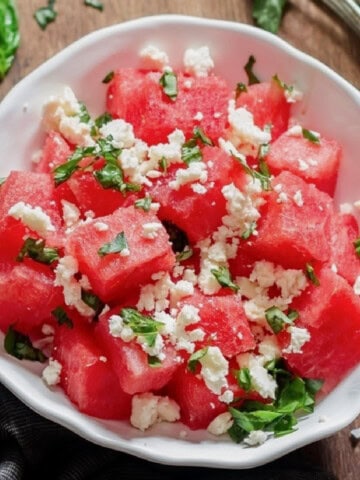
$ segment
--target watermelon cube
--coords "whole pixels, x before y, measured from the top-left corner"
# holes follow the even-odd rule
[[[111,367],[110,363],[97,343],[91,326],[78,324],[71,329],[64,325],[57,328],[55,332],[53,353],[52,357],[62,365],[60,384],[72,402],[76,404],[80,411],[92,416],[107,419],[129,419],[131,407],[131,396],[125,393],[121,388],[117,377]]]
[[[41,173],[51,173],[53,169],[62,164],[66,162],[71,155],[73,150],[64,138],[58,132],[52,131],[48,133],[48,134],[45,140],[41,156],[38,163],[35,163],[35,171]]]
[[[103,301],[108,301],[122,298],[128,293],[149,281],[152,274],[162,271],[167,271],[171,269],[175,260],[166,231],[154,214],[132,207],[118,209],[112,214],[104,217],[100,217],[90,223],[79,226],[71,233],[67,239],[65,247],[66,252],[78,260],[80,271],[88,277],[93,290]],[[128,246],[122,252],[114,253],[101,253],[101,249],[110,244],[122,233]]]
[[[334,194],[337,177],[341,154],[341,148],[337,141],[321,137],[319,144],[310,141],[302,136],[288,134],[284,133],[272,144],[269,153],[266,158],[270,170],[274,175],[278,175],[283,170],[289,171],[304,179],[306,182],[315,184],[317,188],[331,195]]]

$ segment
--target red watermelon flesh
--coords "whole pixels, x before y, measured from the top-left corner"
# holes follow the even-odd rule
[[[247,86],[247,92],[243,92],[237,97],[236,104],[236,108],[244,107],[253,114],[254,122],[258,127],[263,128],[268,124],[272,125],[271,133],[273,141],[279,137],[283,132],[287,130],[290,113],[290,105],[287,101],[282,88],[275,82],[264,82]]]
[[[178,72],[178,94],[175,102],[165,95],[159,81],[162,73],[156,72],[145,72],[127,68],[116,71],[113,79],[109,86],[107,97],[107,110],[116,118],[122,118],[133,125],[136,137],[140,138],[151,145],[167,141],[167,136],[177,128],[183,131],[187,139],[191,137],[195,126],[199,125],[210,139],[216,140],[221,136],[227,121],[227,111],[230,94],[228,87],[225,81],[213,75],[195,78]],[[202,121],[194,119],[199,111],[202,115]]]
[[[107,358],[96,342],[92,328],[84,325],[76,325],[71,329],[64,325],[56,329],[54,341],[53,357],[62,365],[60,384],[72,402],[76,404],[81,412],[104,419],[124,419],[129,418],[131,407],[131,396],[125,393],[121,388],[118,380]]]
[[[62,164],[66,162],[71,155],[73,150],[64,138],[57,132],[51,130],[46,137],[39,162],[35,164],[35,171],[41,173],[51,173],[53,169]]]
[[[319,378],[325,381],[322,391],[324,394],[330,392],[344,377],[348,372],[360,362],[360,300],[354,293],[352,289],[344,279],[329,269],[325,268],[316,273],[321,286],[311,285],[302,296],[295,300],[292,305],[299,313],[299,319],[295,326],[308,328],[311,338],[302,348],[303,354],[293,353],[284,355],[291,369],[298,375],[308,378]],[[288,334],[279,334],[279,340],[284,348],[288,345]]]
[[[292,172],[305,180],[306,182],[315,184],[317,188],[331,195],[334,194],[341,154],[341,149],[338,142],[321,137],[319,145],[310,141],[302,136],[295,136],[284,133],[271,145],[269,153],[266,158],[266,160],[272,174],[277,175],[284,170]]]
[[[113,214],[104,217],[100,217],[93,222],[79,226],[75,231],[68,236],[65,248],[67,253],[78,259],[80,271],[88,277],[94,291],[102,300],[107,301],[123,298],[128,293],[149,281],[152,274],[162,271],[167,271],[171,269],[175,260],[166,231],[162,226],[157,232],[157,237],[153,239],[145,238],[143,234],[143,225],[150,223],[159,223],[155,215],[150,212],[146,213],[133,207],[118,208]],[[129,256],[123,256],[118,253],[114,253],[100,256],[98,252],[106,243],[113,242],[116,236],[122,232],[124,233],[130,252]],[[109,227],[106,231],[99,231],[96,226],[99,221]]]
[[[272,182],[273,190],[269,196],[258,225],[258,235],[252,241],[252,250],[255,257],[281,264],[284,268],[304,268],[306,262],[321,261],[328,261],[330,254],[330,249],[328,239],[328,225],[333,213],[333,201],[327,194],[318,190],[314,185],[308,184],[299,177],[289,172],[284,171]],[[286,194],[285,200],[281,201],[281,194]],[[281,191],[277,191],[280,185]]]
[[[108,313],[100,318],[95,330],[95,334],[111,362],[114,370],[124,391],[130,394],[159,390],[167,384],[179,366],[177,354],[173,347],[169,345],[164,348],[165,358],[159,366],[150,366],[148,360],[148,355],[144,352],[139,344],[134,340],[127,342],[123,341],[121,338],[112,336],[109,330],[109,319],[112,314],[119,314],[121,309],[117,308]]]
[[[5,332],[11,324],[14,328],[24,333],[28,333],[33,329],[52,319],[51,311],[61,304],[63,300],[61,288],[54,287],[54,274],[48,266],[37,263],[30,259],[26,259],[23,263],[2,263],[0,269],[0,329]]]

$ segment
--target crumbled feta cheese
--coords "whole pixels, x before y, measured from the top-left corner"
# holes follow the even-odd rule
[[[189,296],[193,295],[194,291],[194,285],[190,282],[184,280],[180,280],[170,288],[170,303],[171,307],[176,307],[177,303],[182,299]]]
[[[194,115],[193,119],[197,121],[202,121],[204,117],[203,113],[199,111],[200,112],[198,112]]]
[[[205,336],[205,332],[199,328],[192,330],[186,332],[186,326],[194,324],[200,321],[199,309],[192,305],[184,304],[181,309],[177,316],[176,320],[174,333],[170,336],[170,340],[177,350],[184,350],[189,353],[193,353],[195,349],[194,342],[203,340]]]
[[[268,434],[265,432],[261,430],[254,430],[249,433],[249,434],[244,440],[245,443],[250,446],[255,446],[263,444],[267,439]]]
[[[288,197],[286,193],[282,191],[278,194],[278,198],[276,200],[277,203],[286,203],[288,201]]]
[[[353,212],[353,205],[349,203],[341,203],[339,209],[341,214],[352,214]]]
[[[107,357],[106,356],[102,356],[102,354],[99,358],[100,361],[104,363],[108,362],[107,361]]]
[[[186,72],[191,74],[197,77],[203,77],[207,76],[210,71],[214,68],[214,62],[210,55],[209,49],[206,45],[197,49],[187,49],[184,54],[184,67]]]
[[[48,386],[52,386],[57,385],[60,381],[60,377],[62,369],[62,365],[56,360],[51,358],[50,357],[48,366],[44,369],[42,373],[42,377],[45,382]]]
[[[353,288],[354,292],[356,295],[360,295],[360,276],[358,276],[355,281]]]
[[[149,222],[142,225],[143,231],[142,236],[145,238],[153,240],[154,239],[158,236],[158,231],[162,228],[162,224],[157,222]]]
[[[293,198],[294,201],[297,206],[302,207],[304,205],[304,201],[302,196],[302,192],[299,190],[297,190],[294,195]]]
[[[51,221],[51,218],[43,211],[41,207],[37,206],[34,207],[21,201],[12,206],[8,211],[8,215],[22,222],[26,226],[30,229],[36,232],[41,236],[46,236],[47,233],[55,231],[55,228]]]
[[[284,91],[285,97],[288,103],[295,103],[302,100],[303,98],[303,93],[299,90],[293,86],[290,87],[292,88],[286,88]]]
[[[336,264],[334,263],[332,263],[330,268],[334,273],[338,273],[338,269]]]
[[[247,358],[248,362],[247,366],[249,370],[250,375],[253,389],[260,393],[263,398],[268,398],[275,399],[275,395],[277,384],[274,378],[270,375],[268,371],[264,366],[267,361],[266,357],[249,354]]]
[[[162,70],[169,64],[169,60],[168,56],[165,52],[160,50],[157,46],[153,45],[149,45],[145,47],[140,51],[140,57],[142,61],[142,67],[146,69],[155,70]]]
[[[205,383],[209,390],[218,395],[220,395],[222,389],[227,387],[227,381],[226,377],[229,371],[229,366],[228,362],[222,353],[219,347],[215,346],[209,346],[207,352],[199,361],[201,365],[201,371],[200,373]]]
[[[288,129],[286,133],[287,135],[292,136],[298,137],[302,137],[303,133],[302,134],[302,129],[301,125],[294,125]]]
[[[86,275],[82,275],[80,279],[79,278],[79,283],[82,289],[87,290],[91,290],[92,288],[89,279]]]
[[[230,413],[229,412],[225,412],[221,414],[220,414],[211,421],[207,428],[207,431],[213,435],[219,436],[225,434],[233,424],[233,419]]]
[[[294,326],[289,326],[287,330],[291,334],[290,342],[289,346],[282,351],[285,353],[302,353],[302,348],[305,343],[309,341],[311,337],[310,332],[306,328],[302,328]]]
[[[205,194],[207,192],[207,188],[202,185],[199,183],[195,183],[191,185],[191,189],[192,189],[194,193],[201,194]]]
[[[178,190],[183,185],[199,181],[200,183],[204,183],[207,181],[208,175],[206,164],[202,162],[191,162],[187,168],[179,168],[176,172],[176,176],[174,181],[168,182],[171,189]]]
[[[78,207],[74,204],[70,202],[63,199],[62,198],[61,202],[63,214],[63,219],[66,227],[70,229],[76,225],[80,220],[81,213]]]
[[[298,160],[299,166],[299,170],[301,171],[305,171],[309,169],[309,164],[304,160],[300,159]]]
[[[151,356],[157,357],[160,359],[164,357],[163,350],[164,346],[164,342],[163,337],[159,334],[157,334],[155,338],[155,342],[151,347],[148,343],[146,337],[140,335],[137,337],[137,341],[141,346],[142,350],[146,353]]]
[[[157,282],[154,284],[148,284],[141,287],[141,290],[139,300],[136,306],[138,310],[143,311],[141,310],[151,311],[155,310],[160,312],[168,308],[170,303],[169,299],[170,293],[170,288],[173,284],[168,273],[160,272],[157,275],[153,274],[151,279]]]
[[[130,420],[132,426],[142,431],[144,431],[156,423],[163,421],[170,422],[174,422],[180,419],[180,408],[175,401],[167,397],[162,397],[149,392],[147,393],[137,394],[132,397],[132,408]]]
[[[112,336],[116,338],[116,337],[120,338],[125,342],[129,342],[135,338],[135,335],[132,329],[128,326],[124,324],[123,319],[120,315],[111,315],[108,320],[109,327],[109,331]]]
[[[260,354],[268,361],[269,361],[280,358],[281,356],[281,350],[277,341],[277,339],[275,335],[268,335],[263,338],[263,340],[258,344],[258,348],[259,354]]]
[[[111,143],[113,147],[118,149],[129,148],[133,146],[135,142],[135,138],[133,130],[133,126],[122,119],[116,119],[106,123],[99,129],[99,133],[105,138],[111,136],[112,138]]]
[[[102,232],[109,230],[109,225],[107,223],[100,221],[98,221],[94,223],[94,227],[97,231]]]
[[[120,256],[124,257],[128,257],[130,255],[130,251],[129,248],[125,248],[120,252]]]
[[[227,404],[231,403],[234,399],[234,393],[230,390],[225,390],[223,394],[218,397],[220,401],[221,401]]]

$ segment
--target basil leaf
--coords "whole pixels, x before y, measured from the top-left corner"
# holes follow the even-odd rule
[[[232,281],[231,276],[229,270],[225,267],[221,266],[217,269],[211,269],[211,272],[221,286],[229,288],[235,292],[237,292],[239,289],[238,285],[237,285]]]
[[[145,341],[148,345],[150,347],[154,346],[159,330],[163,327],[163,323],[156,320],[149,316],[141,314],[139,311],[133,308],[123,308],[120,312],[120,316],[122,317],[124,324],[128,325],[133,331],[136,335],[144,337]]]
[[[84,5],[89,6],[100,11],[103,11],[104,7],[101,1],[97,0],[84,0]]]
[[[120,191],[124,182],[123,177],[122,171],[120,167],[111,163],[108,163],[98,171],[97,169],[94,173],[95,178],[101,185],[104,189],[114,188]]]
[[[184,143],[181,148],[181,157],[182,161],[188,165],[192,162],[195,162],[202,161],[202,153],[198,145],[197,144],[195,139],[190,139],[190,140]]]
[[[81,293],[81,297],[82,301],[92,309],[93,309],[95,314],[94,316],[94,320],[97,320],[98,317],[102,311],[105,305],[99,297],[93,293],[82,289]]]
[[[314,268],[310,263],[306,263],[305,272],[305,274],[308,278],[315,286],[319,286],[320,284],[319,280],[316,275],[315,272]]]
[[[250,226],[242,233],[241,238],[245,240],[247,240],[253,233],[257,226],[256,222],[251,222]]]
[[[45,30],[49,23],[54,22],[57,16],[57,12],[54,9],[55,0],[49,0],[47,6],[38,8],[34,13],[34,17],[36,21],[42,30]]]
[[[257,84],[255,83],[260,83],[260,81],[253,71],[253,67],[256,62],[255,56],[251,55],[248,60],[245,66],[244,65],[244,69],[247,75],[248,79],[248,85]]]
[[[167,171],[167,167],[168,167],[166,158],[164,157],[162,157],[159,161],[159,169],[164,172],[166,173]]]
[[[111,114],[107,112],[104,112],[104,113],[95,119],[95,124],[97,128],[101,128],[104,125],[108,123],[113,120],[113,118]]]
[[[149,366],[155,368],[161,366],[162,364],[161,360],[157,357],[155,356],[149,355],[147,356],[148,364]]]
[[[261,172],[257,171],[250,167],[247,163],[245,159],[233,153],[231,154],[234,159],[240,163],[246,173],[250,175],[253,179],[258,179],[260,183],[263,190],[267,191],[271,189],[271,176],[269,170],[265,167],[261,168],[264,170]]]
[[[87,109],[86,105],[82,102],[78,102],[80,111],[78,115],[80,122],[88,124],[91,120],[91,117]]]
[[[193,138],[196,139],[200,140],[204,145],[213,146],[213,144],[212,140],[208,137],[206,135],[202,129],[200,127],[196,126],[193,131]]]
[[[235,92],[235,98],[237,99],[241,94],[242,93],[246,93],[248,90],[246,84],[242,82],[238,82],[236,85]]]
[[[110,242],[106,243],[100,248],[99,247],[98,253],[100,256],[104,256],[110,254],[119,253],[126,249],[128,249],[128,245],[125,237],[124,230],[116,235],[115,239]]]
[[[358,257],[360,257],[360,237],[358,238],[354,241],[353,240],[353,245],[355,249],[355,252]]]
[[[252,13],[253,17],[256,21],[257,25],[262,28],[273,33],[277,33],[280,25],[285,5],[286,5],[286,0],[254,0],[253,5],[253,9]]]
[[[294,320],[298,318],[298,312],[295,310],[289,310],[288,315],[283,312],[276,306],[273,306],[265,310],[265,317],[269,325],[275,334],[277,334],[283,330],[285,324],[293,324]]]
[[[0,187],[5,183],[8,177],[0,177]]]
[[[294,91],[294,86],[292,85],[288,85],[279,78],[277,74],[275,74],[272,78],[272,79],[281,89],[290,94]]]
[[[176,254],[176,261],[180,263],[181,262],[186,260],[192,257],[193,253],[193,251],[190,247],[186,247],[183,251]]]
[[[304,128],[302,128],[302,134],[304,138],[315,144],[319,145],[320,143],[320,141],[319,136],[314,133],[310,130],[308,130]]]
[[[33,346],[29,337],[15,330],[13,326],[9,326],[6,334],[4,340],[4,347],[6,352],[11,355],[21,360],[25,359],[26,360],[44,362],[48,359],[47,358],[40,349],[33,347]]]
[[[208,351],[208,347],[205,347],[195,352],[189,357],[187,365],[187,368],[190,372],[195,373],[197,365],[200,359],[201,359],[206,355]]]
[[[17,261],[22,262],[27,256],[36,261],[40,263],[46,264],[50,264],[59,259],[58,249],[45,246],[45,240],[39,239],[27,238],[24,243],[16,259]]]
[[[236,377],[238,385],[246,392],[250,391],[252,386],[251,383],[251,377],[250,373],[249,368],[245,367],[243,368],[242,368],[236,372]]]
[[[51,313],[56,319],[59,325],[65,325],[69,328],[73,328],[73,322],[62,307],[58,306],[60,307],[56,307]]]
[[[5,0],[0,3],[0,80],[1,82],[9,70],[14,60],[16,51],[19,45],[20,37],[17,11],[13,0]]]
[[[168,96],[171,100],[175,101],[177,97],[178,93],[177,88],[177,78],[175,73],[173,72],[164,72],[159,81],[159,82],[163,89],[164,94]]]
[[[152,198],[148,196],[137,200],[136,200],[134,204],[135,208],[142,209],[146,212],[150,211],[152,200]]]
[[[60,165],[53,170],[53,172],[55,184],[57,186],[69,179],[73,174],[79,167],[78,165],[80,161],[81,160],[74,159],[70,160],[65,163]]]
[[[115,74],[114,71],[109,71],[111,72],[108,72],[105,76],[102,81],[102,83],[106,84],[111,82],[111,81],[114,77]]]

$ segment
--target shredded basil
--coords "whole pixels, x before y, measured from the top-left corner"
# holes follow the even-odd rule
[[[111,82],[114,77],[115,74],[114,71],[109,71],[111,72],[108,72],[105,76],[102,81],[102,83],[106,84]]]
[[[42,30],[45,30],[49,23],[54,22],[57,16],[57,12],[54,9],[55,0],[48,0],[48,5],[44,7],[41,7],[36,10],[34,14],[34,17],[36,21]]]
[[[41,263],[46,264],[50,264],[59,259],[59,254],[57,248],[51,248],[45,246],[45,240],[41,239],[27,238],[24,243],[16,259],[17,261],[22,262],[25,257],[29,257],[35,261]]]
[[[236,377],[238,384],[245,392],[249,392],[251,390],[252,386],[251,377],[249,369],[250,368],[244,367],[242,368],[236,372]]]
[[[156,320],[149,316],[141,314],[139,311],[133,308],[121,308],[120,315],[124,323],[132,329],[135,335],[142,337],[149,347],[153,347],[155,343],[158,333],[161,329],[163,327],[163,323]]]
[[[257,84],[255,83],[260,83],[260,81],[253,71],[253,67],[256,62],[255,56],[251,55],[248,60],[245,66],[244,65],[244,69],[247,75],[248,79],[248,85]]]
[[[320,141],[319,136],[314,133],[310,130],[308,130],[304,128],[302,128],[302,133],[304,138],[315,144],[319,145],[320,143]]]
[[[97,0],[84,0],[84,5],[91,7],[100,11],[103,11],[104,7],[101,1]]]
[[[238,82],[236,85],[235,92],[235,97],[236,99],[242,94],[240,93],[244,93],[248,91],[246,84],[242,82]]]
[[[95,124],[97,128],[101,128],[104,125],[108,123],[113,120],[113,119],[112,115],[108,112],[104,112],[104,113],[95,119]]]
[[[265,310],[265,317],[269,325],[275,334],[277,334],[282,331],[285,325],[291,324],[297,319],[299,315],[297,311],[290,309],[287,314],[283,313],[277,306],[273,306]]]
[[[161,366],[162,364],[161,360],[156,356],[148,355],[147,359],[148,361],[148,365],[151,367],[155,368]]]
[[[305,269],[305,273],[308,278],[315,286],[319,286],[320,284],[319,280],[316,275],[315,272],[314,268],[310,263],[306,263]]]
[[[152,198],[150,196],[146,196],[146,197],[136,200],[134,204],[136,208],[144,210],[146,212],[148,212],[150,210],[152,202]]]
[[[0,80],[1,82],[13,64],[16,51],[19,45],[20,39],[18,16],[15,4],[13,0],[3,0],[0,4]]]
[[[105,305],[99,297],[92,292],[87,291],[83,289],[82,289],[81,293],[81,297],[82,301],[92,309],[94,310],[94,320],[97,320],[98,317],[102,311]]]
[[[254,0],[252,14],[258,26],[264,29],[273,33],[277,33],[278,32],[284,10],[286,4],[286,0]]]
[[[192,162],[198,161],[202,161],[203,156],[200,148],[197,142],[200,142],[204,145],[213,146],[213,143],[210,138],[206,136],[206,135],[200,127],[196,126],[193,130],[193,135],[188,141],[184,143],[181,149],[181,157],[182,161],[188,165]]]
[[[164,72],[159,81],[159,82],[163,89],[164,94],[168,96],[171,100],[175,101],[177,97],[178,93],[177,84],[177,77],[175,73],[170,71],[165,71],[167,72]]]
[[[208,351],[208,347],[205,347],[195,352],[189,357],[187,365],[187,369],[191,372],[195,374],[196,368],[200,360],[206,355]]]
[[[253,233],[255,230],[257,226],[256,222],[251,222],[251,223],[247,229],[242,233],[241,237],[243,240],[247,240]]]
[[[44,362],[48,359],[47,358],[40,349],[34,347],[29,337],[15,330],[13,326],[9,326],[6,334],[4,340],[4,347],[6,352],[11,355],[21,360],[25,359],[26,360]]]
[[[358,257],[360,257],[360,237],[356,239],[353,243],[354,249],[355,247],[355,252]]]
[[[240,163],[246,173],[250,175],[254,179],[259,179],[260,183],[263,190],[267,191],[271,189],[271,175],[265,161],[260,163],[259,164],[262,171],[258,171],[253,169],[247,164],[246,159],[241,156],[231,153],[232,157]]]
[[[126,249],[128,249],[128,244],[125,235],[124,231],[118,233],[115,238],[111,241],[107,243],[105,243],[100,249],[99,247],[98,254],[101,256],[106,256],[104,255],[119,253]]]
[[[66,312],[61,306],[57,307],[51,312],[52,314],[56,319],[59,325],[65,325],[69,328],[73,328],[73,322]]]
[[[183,251],[176,254],[176,261],[180,263],[181,262],[186,260],[192,257],[193,253],[193,251],[188,245]]]
[[[211,272],[222,287],[226,287],[229,288],[235,292],[237,292],[239,289],[238,285],[237,285],[233,282],[230,274],[229,269],[223,266],[221,266],[217,269],[211,269]]]

